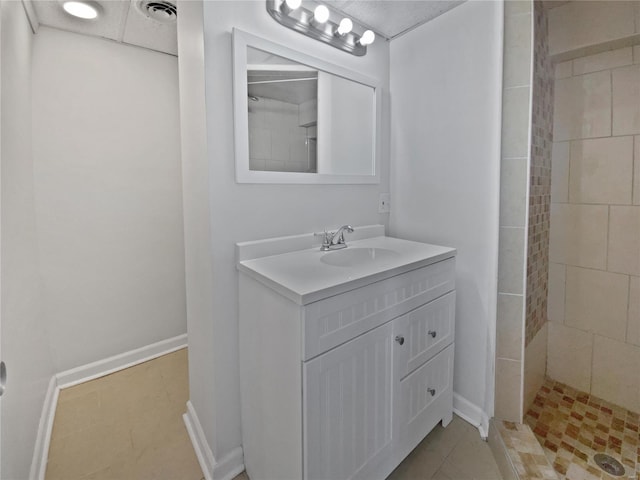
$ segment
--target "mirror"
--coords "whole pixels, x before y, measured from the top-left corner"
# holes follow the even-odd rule
[[[235,29],[233,35],[234,59],[234,99],[236,163],[236,180],[240,183],[379,183],[379,142],[380,90],[377,81]]]

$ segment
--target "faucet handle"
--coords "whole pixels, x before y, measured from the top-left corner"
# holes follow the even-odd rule
[[[330,246],[331,238],[332,234],[330,233],[325,229],[323,233],[314,232],[314,237],[322,237],[322,243],[321,250],[328,250]]]

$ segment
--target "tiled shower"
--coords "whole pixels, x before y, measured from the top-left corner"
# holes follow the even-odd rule
[[[594,55],[584,56],[557,65],[554,134],[550,258],[548,373],[552,378],[632,410],[640,410],[640,120],[640,47],[629,46]]]
[[[519,423],[526,419],[553,462],[560,458],[558,473],[565,475],[571,461],[584,462],[580,475],[598,475],[591,458],[574,452],[612,451],[624,454],[625,435],[637,440],[637,421],[640,405],[640,177],[640,1],[604,2],[534,2],[505,2],[505,41],[503,92],[503,150],[501,182],[500,251],[495,417]],[[553,452],[563,441],[570,453]],[[594,418],[593,406],[601,415]]]

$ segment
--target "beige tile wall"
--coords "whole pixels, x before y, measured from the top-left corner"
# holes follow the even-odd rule
[[[529,205],[527,230],[526,304],[524,350],[523,398],[523,413],[528,410],[544,380],[546,364],[547,322],[549,263],[551,172],[551,160],[553,148],[554,72],[553,65],[549,56],[547,11],[538,0],[534,3],[533,16],[533,59],[530,160],[529,177]]]
[[[506,1],[504,12],[505,31],[504,44],[502,150],[501,169],[499,258],[496,354],[495,415],[498,419],[522,422],[522,400],[524,359],[525,289],[527,206],[527,185],[529,181],[529,133],[531,126],[530,111],[532,44],[532,1]]]
[[[549,290],[547,313],[549,320],[547,374],[554,379],[635,411],[640,411],[640,66],[640,46],[626,46],[619,49],[582,57],[556,65],[555,113],[554,124],[555,141],[552,157],[552,179]],[[640,2],[613,3],[612,11],[602,8],[602,2],[588,2],[594,5],[582,6],[568,4],[551,10],[555,23],[567,12],[588,17],[597,10],[612,23],[606,28],[621,35],[629,29]],[[586,35],[603,36],[606,29],[598,23],[589,34],[572,27],[560,33],[557,22],[554,33],[557,45],[577,44]]]
[[[552,55],[562,56],[575,51],[583,51],[583,55],[597,52],[588,50],[601,46],[610,48],[626,46],[628,39],[640,34],[640,2],[633,0],[620,1],[612,0],[604,1],[572,1],[549,10],[549,30],[550,50]],[[585,63],[597,63],[602,60],[595,58],[584,62],[578,62],[578,69],[582,68]],[[609,58],[607,62],[616,60]]]

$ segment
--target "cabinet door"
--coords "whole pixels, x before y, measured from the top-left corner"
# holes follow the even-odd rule
[[[304,468],[306,480],[328,479],[335,480],[384,478],[390,471],[392,436],[392,324],[386,324],[371,331],[310,361],[303,364],[304,390]]]

